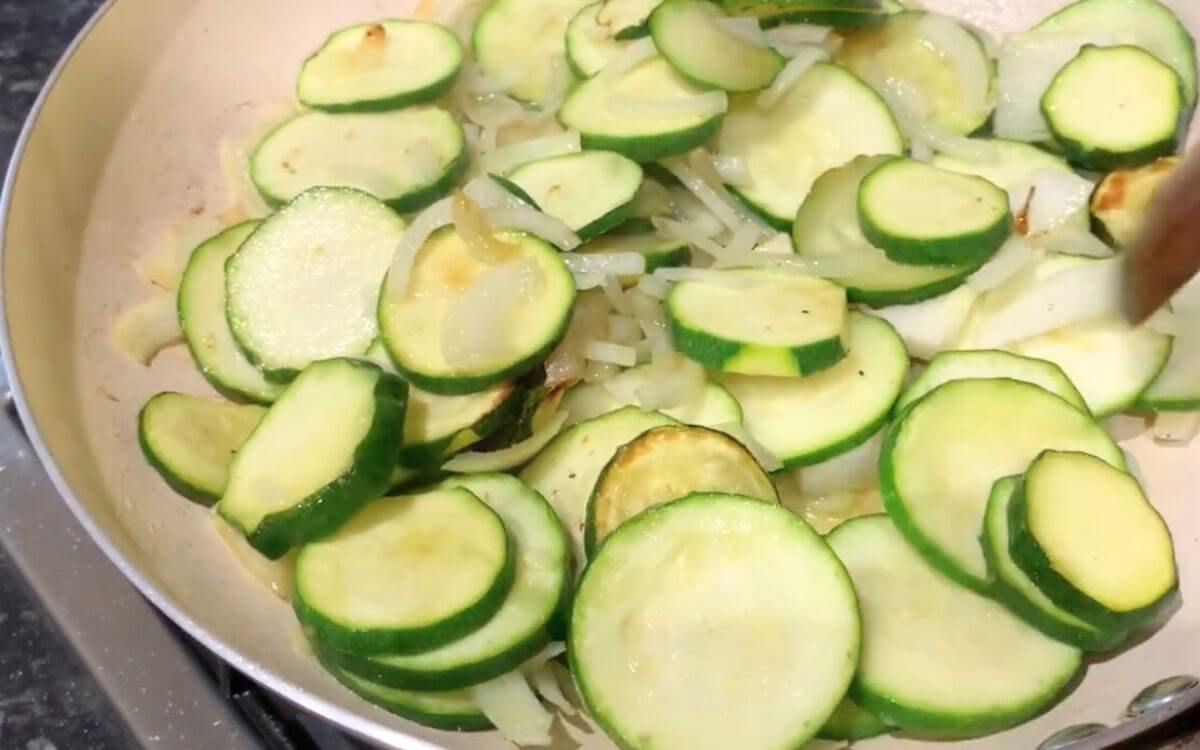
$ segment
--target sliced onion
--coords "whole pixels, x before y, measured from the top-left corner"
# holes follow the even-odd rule
[[[846,452],[820,463],[802,468],[796,472],[796,479],[802,493],[822,495],[871,489],[877,485],[878,463],[885,431],[881,430],[862,444]]]
[[[648,410],[657,410],[689,406],[697,403],[703,399],[707,382],[704,369],[694,362],[677,354],[673,356],[657,358],[649,367],[656,371],[653,377],[635,389],[634,396],[641,407]]]
[[[761,109],[769,109],[775,106],[800,78],[804,76],[813,65],[829,58],[829,53],[820,46],[814,44],[801,47],[795,51],[792,58],[776,76],[769,87],[760,93],[755,102],[757,107]]]
[[[752,45],[765,48],[769,43],[756,18],[730,16],[732,17],[720,17],[713,19],[714,24],[719,28],[727,33]]]
[[[583,378],[586,383],[599,383],[607,380],[611,378],[621,371],[621,367],[610,362],[605,362],[594,360],[588,360],[585,365]]]
[[[998,287],[1039,257],[1036,250],[1029,242],[1019,235],[1014,234],[1010,236],[989,261],[970,276],[966,282],[969,287],[979,293]]]
[[[979,332],[980,346],[997,347],[1019,341],[1087,319],[1119,314],[1120,265],[1117,259],[1087,262],[1064,270],[1042,281],[982,322]]]
[[[511,207],[498,207],[485,212],[487,219],[493,226],[523,230],[555,245],[562,250],[572,250],[581,243],[577,234],[561,220],[525,205]]]
[[[576,274],[591,273],[607,275],[631,275],[643,273],[645,268],[645,256],[641,254],[632,252],[600,252],[596,253],[582,253],[562,254],[561,258],[569,270]]]
[[[513,207],[528,205],[514,194],[503,187],[489,175],[482,175],[471,180],[463,187],[462,192],[480,207],[486,209],[501,207]]]
[[[652,356],[656,359],[671,354],[673,350],[661,301],[635,289],[629,293],[630,298],[636,318],[650,346]]]
[[[989,159],[994,153],[993,149],[985,142],[956,135],[939,127],[928,120],[930,109],[928,101],[910,82],[895,76],[877,75],[868,78],[873,86],[884,98],[893,112],[901,129],[913,143],[918,142],[936,151],[967,161],[983,161]]]
[[[163,291],[155,291],[151,296],[121,314],[110,330],[109,339],[113,347],[135,362],[148,366],[160,350],[184,340],[179,323],[175,294]]]
[[[458,82],[469,93],[475,95],[501,94],[515,82],[503,79],[493,75],[483,74],[478,65],[472,62],[464,62],[461,67]]]
[[[616,275],[606,274],[603,281],[602,290],[612,309],[623,315],[629,315],[632,311],[632,307]]]
[[[709,91],[701,94],[668,98],[651,98],[637,97],[614,93],[607,97],[606,102],[607,106],[620,115],[634,119],[689,118],[698,118],[720,114],[726,111],[728,107],[727,95],[722,91]]]
[[[716,156],[713,161],[714,169],[724,183],[740,186],[747,186],[752,184],[752,177],[743,158],[730,156]]]
[[[391,299],[398,299],[406,293],[411,270],[418,252],[435,230],[452,223],[451,198],[445,198],[432,204],[417,215],[413,221],[406,229],[399,242],[387,276],[386,293]]]
[[[752,254],[755,246],[762,232],[758,226],[750,223],[744,223],[734,232],[725,246],[722,256],[715,259],[713,268],[732,267],[744,264],[744,259]]]
[[[611,364],[623,367],[632,367],[637,364],[637,352],[633,347],[608,341],[590,341],[585,344],[584,351],[584,356],[586,360]]]
[[[1000,50],[996,78],[997,100],[992,127],[998,137],[1033,142],[1050,141],[1051,135],[1040,109],[1040,100],[1058,71],[1075,56],[1088,39],[1035,32],[1011,35]]]
[[[724,252],[724,248],[708,236],[694,223],[683,222],[661,217],[652,217],[651,221],[654,228],[665,237],[684,241],[697,248],[715,257],[720,255]]]
[[[582,291],[602,288],[605,278],[603,274],[597,273],[574,273],[573,275],[575,286],[578,291]]]
[[[657,299],[665,299],[670,290],[669,283],[662,279],[652,275],[648,275],[640,278],[636,286],[636,290],[650,297]]]
[[[658,268],[653,275],[665,281],[671,282],[688,281],[701,283],[724,288],[737,289],[744,289],[753,286],[755,282],[743,276],[729,273],[728,271],[709,268],[679,267]]]
[[[524,440],[502,449],[488,452],[463,452],[453,457],[443,465],[443,469],[456,473],[477,473],[507,471],[525,464],[539,453],[562,429],[568,418],[567,412],[561,410]]]
[[[727,434],[741,442],[754,457],[766,472],[774,472],[783,468],[782,462],[768,449],[753,437],[745,426],[740,423],[723,423],[712,428]]]
[[[1038,170],[1032,176],[1032,184],[1025,215],[1028,236],[1048,232],[1071,220],[1081,212],[1086,212],[1094,186],[1092,182],[1071,172],[1052,170]]]
[[[565,154],[575,153],[581,150],[580,134],[576,131],[567,131],[562,133],[500,147],[485,155],[481,161],[481,166],[487,173],[504,174],[515,167],[528,162]]]
[[[683,188],[676,188],[670,191],[673,204],[673,214],[676,219],[690,226],[693,231],[701,236],[711,238],[722,233],[727,229],[724,223],[692,193]]]
[[[984,54],[980,54],[979,42],[964,28],[948,17],[935,13],[928,13],[922,16],[916,27],[916,34],[921,40],[943,55],[955,72],[959,82],[959,90],[964,100],[964,106],[972,111],[981,110],[986,107],[992,72],[990,60]]]
[[[553,387],[578,380],[583,377],[585,365],[583,351],[586,341],[608,337],[608,305],[603,295],[595,292],[586,292],[578,295],[570,323],[562,339],[546,359],[547,387]]]
[[[767,30],[763,33],[770,43],[780,42],[790,44],[822,44],[828,39],[832,32],[831,27],[808,24],[785,24]]]
[[[671,193],[658,182],[649,178],[645,178],[636,194],[631,209],[632,215],[640,217],[648,217],[656,215],[665,215],[672,212],[673,205]]]
[[[515,244],[501,239],[496,235],[493,226],[479,206],[461,191],[455,191],[450,198],[451,217],[457,233],[470,253],[477,261],[487,264],[498,264],[511,256],[516,248]]]
[[[478,276],[471,284],[450,306],[446,313],[441,333],[441,351],[450,367],[466,369],[485,364],[506,360],[512,357],[512,343],[513,317],[516,310],[529,299],[536,295],[544,283],[543,274],[536,260],[530,257],[491,267]]]
[[[1089,231],[1073,224],[1064,224],[1049,232],[1032,238],[1039,246],[1051,251],[1064,254],[1100,258],[1112,257],[1116,251]]]
[[[597,85],[609,85],[625,73],[638,65],[654,57],[658,54],[652,38],[646,37],[628,43],[618,54],[614,55],[594,77],[597,81]]]
[[[562,690],[558,678],[554,662],[547,662],[529,672],[530,681],[536,693],[544,700],[548,702],[563,714],[573,715],[578,711],[568,700]]]
[[[712,163],[711,155],[699,148],[691,155],[686,163],[678,158],[665,160],[661,163],[729,229],[735,231],[745,221],[762,222],[739,203],[724,187]]]
[[[504,125],[521,119],[527,116],[525,109],[516,101],[502,94],[472,95],[462,92],[454,97],[458,108],[467,119],[485,129],[495,130]]]
[[[554,716],[544,708],[528,684],[523,674],[517,670],[471,688],[472,697],[480,710],[505,738],[519,746],[545,746],[551,743],[550,729]]]
[[[1153,438],[1156,443],[1172,445],[1178,445],[1190,443],[1200,431],[1200,412],[1158,412],[1155,416],[1152,431]]]
[[[627,314],[616,313],[609,316],[609,338],[615,343],[630,346],[635,346],[645,337],[637,319]]]

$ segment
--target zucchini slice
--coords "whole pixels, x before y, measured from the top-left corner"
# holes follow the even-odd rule
[[[643,386],[654,381],[654,373],[650,366],[642,365],[625,371],[618,377],[629,385],[628,392],[630,396],[619,395],[606,385],[594,383],[577,383],[564,395],[561,408],[570,415],[568,424],[573,424],[615,411],[623,407],[636,405],[635,393]],[[725,387],[713,381],[706,381],[704,391],[697,404],[688,404],[660,410],[666,415],[682,423],[715,428],[743,422],[741,407]]]
[[[541,650],[550,639],[549,624],[558,613],[568,595],[570,563],[568,541],[552,509],[540,495],[515,478],[504,474],[482,474],[452,478],[441,484],[442,488],[464,487],[489,506],[504,523],[515,549],[515,572],[512,586],[499,610],[477,630],[439,648],[406,655],[380,654],[368,657],[347,655],[335,657],[346,670],[384,686],[416,690],[449,690],[485,682],[517,667]]]
[[[231,404],[223,401],[165,391],[150,398],[138,413],[138,442],[147,460],[173,490],[193,501],[208,506],[219,500],[227,484],[231,459],[264,416],[265,409],[259,406]]]
[[[721,5],[735,15],[747,15],[759,17],[771,17],[784,12],[830,11],[855,12],[880,12],[883,6],[880,0],[721,0]]]
[[[448,396],[431,393],[410,386],[398,463],[401,467],[420,470],[436,468],[451,456],[488,436],[515,415],[523,400],[524,392],[510,380],[492,386],[478,393]]]
[[[605,0],[598,16],[598,21],[609,30],[617,40],[627,40],[643,37],[648,34],[647,22],[649,17],[662,0]]]
[[[573,675],[589,712],[617,744],[631,750],[727,750],[731,748],[790,750],[804,744],[831,715],[851,682],[859,652],[859,616],[854,591],[844,569],[818,534],[788,509],[739,495],[695,494],[641,514],[610,536],[585,571],[574,602],[568,646]]]
[[[479,707],[470,690],[464,689],[435,692],[420,692],[388,687],[353,674],[339,666],[337,659],[341,657],[331,649],[318,643],[313,643],[313,649],[322,666],[342,685],[367,701],[409,720],[425,726],[448,731],[481,731],[491,729],[492,724]]]
[[[545,100],[556,80],[556,66],[564,65],[565,31],[568,22],[589,0],[491,0],[475,22],[472,39],[475,60],[484,74],[505,83],[507,93],[522,101],[535,104]]]
[[[886,509],[898,528],[928,561],[957,583],[979,591],[988,590],[987,571],[979,536],[991,487],[997,479],[1024,471],[1032,459],[1046,449],[1087,451],[1122,469],[1125,464],[1124,454],[1108,434],[1091,417],[1058,396],[1029,383],[1004,378],[954,380],[941,385],[911,406],[889,429],[880,457],[880,484]]]
[[[818,733],[817,738],[839,741],[853,741],[878,736],[888,731],[888,725],[876,715],[867,711],[847,697],[843,699]]]
[[[1095,188],[1090,201],[1091,216],[1095,219],[1096,233],[1118,248],[1123,248],[1135,238],[1142,228],[1147,207],[1158,186],[1175,171],[1180,161],[1179,157],[1171,156],[1158,159],[1142,167],[1110,172]]]
[[[700,86],[721,89],[733,93],[756,91],[769,85],[786,63],[785,58],[772,48],[755,44],[726,30],[717,22],[730,16],[720,6],[708,0],[664,0],[649,17],[648,24],[650,34],[659,52],[681,75]]]
[[[1089,45],[1058,72],[1041,99],[1041,109],[1054,138],[1071,162],[1084,169],[1103,171],[1140,165],[1174,152],[1178,144],[1179,128],[1184,105],[1179,78],[1172,68],[1141,48],[1132,45],[1099,47]]]
[[[389,208],[366,193],[354,189],[317,187],[305,191],[260,224],[226,263],[227,318],[237,343],[271,380],[287,380],[313,362],[331,357],[363,355],[377,335],[374,302],[406,223]]]
[[[902,387],[910,363],[902,341],[885,320],[853,311],[847,316],[846,357],[831,368],[804,378],[726,375],[719,378],[742,407],[746,427],[753,438],[779,459],[786,469],[815,464],[850,450],[870,438],[884,423]]]
[[[667,323],[676,350],[709,369],[740,374],[802,377],[832,366],[846,356],[842,340],[846,314],[845,292],[840,286],[816,277],[763,269],[741,269],[722,272],[732,280],[745,282],[745,286],[724,286],[698,281],[684,281],[675,285],[664,304]]]
[[[584,148],[615,151],[639,162],[647,162],[685,153],[702,144],[716,131],[727,106],[719,94],[716,100],[683,78],[662,57],[653,57],[614,77],[597,75],[576,86],[567,97],[558,113],[559,120],[567,128],[579,131]]]
[[[297,78],[296,97],[305,107],[333,112],[390,110],[436,99],[452,87],[463,61],[462,45],[452,31],[437,24],[411,20],[386,20],[350,26],[335,32],[304,63]]]
[[[477,258],[452,226],[435,231],[416,253],[406,289],[398,296],[386,292],[379,297],[378,320],[383,339],[398,370],[407,380],[425,391],[446,395],[474,393],[529,371],[554,346],[567,328],[575,298],[575,282],[555,248],[541,239],[518,231],[497,234],[507,255],[500,263],[489,263]],[[480,306],[490,302],[495,309],[489,316]],[[499,293],[510,295],[496,302]],[[478,346],[470,345],[473,339],[480,339]],[[453,363],[446,358],[453,351]]]
[[[757,106],[754,96],[735,99],[718,138],[719,155],[742,159],[750,176],[746,184],[729,188],[770,223],[785,232],[790,226],[815,181],[827,170],[841,165],[862,154],[900,154],[905,146],[892,113],[877,93],[852,73],[834,64],[816,63],[771,108],[765,110]]]
[[[1187,330],[1177,333],[1172,339],[1170,352],[1165,364],[1148,387],[1139,394],[1134,407],[1156,411],[1191,411],[1200,409],[1200,331]]]
[[[431,650],[461,639],[487,622],[501,606],[514,580],[514,552],[502,519],[473,493],[462,487],[438,488],[416,495],[382,498],[365,506],[331,535],[303,546],[297,556],[294,607],[301,624],[311,629],[317,640],[344,654],[412,653]]]
[[[642,182],[642,167],[619,153],[587,150],[543,159],[524,164],[508,174],[507,178],[525,193],[540,210],[563,221],[584,240],[597,236],[622,223],[629,214],[635,196]]]
[[[262,421],[238,451],[230,467],[228,484],[217,506],[218,513],[247,536],[248,541],[268,558],[277,558],[293,546],[329,534],[369,500],[381,494],[389,486],[399,447],[406,400],[406,385],[399,379],[362,360],[332,359],[313,364],[302,372],[267,412]]]
[[[887,80],[890,76],[906,82],[929,108],[928,121],[952,133],[969,134],[979,129],[986,123],[994,105],[994,68],[983,44],[974,33],[948,17],[935,13],[906,11],[885,16],[886,20],[876,28],[859,30],[847,35],[844,43],[835,54],[834,59],[868,81]]]
[[[418,106],[390,112],[334,114],[306,111],[272,130],[250,155],[250,177],[268,204],[279,206],[314,186],[351,187],[372,194],[398,212],[418,211],[447,192],[465,170],[469,159],[461,126],[450,112],[434,106]]]
[[[1064,610],[1047,597],[1016,563],[1010,553],[1009,508],[1011,500],[1021,487],[1022,477],[1018,475],[1000,479],[993,485],[988,501],[981,540],[992,582],[989,594],[1031,625],[1052,638],[1085,650],[1102,651],[1114,647],[1124,635],[1123,629],[1103,629]]]
[[[783,10],[768,14],[759,15],[761,28],[771,28],[787,24],[801,24],[829,26],[845,29],[856,29],[876,27],[887,20],[889,13],[863,10],[824,8],[816,8],[809,10]]]
[[[1134,627],[1147,621],[1174,596],[1178,584],[1171,535],[1164,521],[1146,498],[1135,477],[1087,453],[1045,451],[1029,466],[1022,485],[1009,503],[1010,552],[1014,561],[1045,595],[1068,612],[1101,626],[1114,622]]]
[[[283,387],[266,379],[261,371],[248,360],[232,334],[226,314],[225,262],[261,222],[247,221],[225,230],[207,240],[193,250],[181,277],[177,296],[179,321],[189,350],[200,372],[215,389],[232,399],[260,403],[271,403],[283,392]]]
[[[617,39],[611,26],[601,21],[600,14],[606,3],[602,0],[583,7],[568,23],[565,34],[565,46],[567,60],[574,74],[580,78],[588,78],[596,74],[625,48],[629,42]]]
[[[1090,413],[1083,397],[1060,367],[1051,362],[1000,350],[954,350],[941,353],[933,358],[917,378],[909,385],[896,404],[896,412],[901,413],[909,406],[944,383],[957,380],[972,379],[1003,378],[1030,383],[1058,396],[1085,413]]]
[[[983,264],[1009,236],[1012,222],[1007,193],[984,178],[945,170],[912,159],[898,158],[882,163],[863,178],[857,195],[860,225],[865,238],[895,261],[912,265],[966,266]]]
[[[544,497],[551,505],[573,542],[576,562],[582,564],[586,557],[584,543],[584,528],[589,498],[600,474],[618,448],[647,430],[676,422],[660,412],[649,412],[630,406],[576,424],[558,434],[519,474],[520,479]]]
[[[856,589],[862,620],[862,653],[851,695],[865,708],[900,729],[944,737],[978,736],[1002,730],[1032,717],[1052,702],[1075,675],[1081,664],[1081,651],[1043,635],[990,598],[955,585],[919,556],[886,515],[871,515],[847,521],[825,537],[848,571]]]
[[[683,240],[662,237],[651,232],[645,233],[638,232],[626,234],[622,232],[623,225],[605,235],[592,240],[577,249],[575,253],[595,253],[634,252],[642,255],[645,259],[644,273],[648,275],[659,268],[691,265],[692,256],[690,245]],[[630,285],[634,283],[622,276],[621,283]]]
[[[601,471],[588,501],[585,528],[585,546],[590,556],[616,528],[641,512],[693,493],[725,493],[745,496],[778,504],[778,496],[770,479],[745,447],[726,434],[702,427],[669,425],[648,430],[619,448]]]
[[[832,262],[847,261],[848,270],[829,277],[846,288],[848,300],[874,306],[914,303],[956,289],[974,270],[975,266],[916,266],[897,263],[865,239],[859,225],[857,202],[858,189],[862,178],[880,164],[892,158],[888,156],[861,156],[843,166],[831,169],[817,179],[796,216],[792,232],[795,249],[798,254],[819,258],[828,256]]]

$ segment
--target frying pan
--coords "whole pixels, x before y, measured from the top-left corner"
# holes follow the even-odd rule
[[[238,669],[296,704],[379,746],[421,750],[495,750],[510,746],[495,733],[457,734],[425,729],[377,709],[341,688],[309,656],[289,607],[242,570],[215,532],[209,512],[170,493],[141,458],[136,441],[136,412],[158,390],[209,393],[181,346],[166,350],[147,369],[130,363],[110,348],[106,335],[119,310],[141,299],[147,291],[130,264],[158,242],[165,228],[182,215],[219,212],[227,203],[220,179],[216,145],[221,137],[247,131],[265,106],[289,98],[299,63],[336,26],[409,13],[412,2],[364,0],[117,0],[100,9],[54,72],[23,132],[0,206],[3,235],[2,265],[4,360],[24,425],[59,492],[114,564],[175,623]],[[1074,692],[1047,713],[1007,733],[961,744],[971,748],[1032,748],[1060,730],[1094,723],[1111,727],[1087,744],[1107,743],[1163,720],[1164,711],[1123,718],[1132,698],[1150,685],[1173,699],[1167,713],[1200,700],[1186,679],[1160,684],[1165,678],[1200,674],[1200,443],[1185,447],[1157,447],[1135,419],[1124,418],[1115,426],[1134,468],[1173,531],[1182,585],[1182,606],[1159,632],[1114,656],[1094,660]],[[1060,4],[1062,0],[939,0],[926,4],[998,33],[1026,27]],[[1168,0],[1195,34],[1200,31],[1200,2]],[[881,739],[872,748],[932,747],[914,739]],[[587,749],[612,747],[600,736],[587,744]],[[78,601],[75,606],[106,607],[103,601]],[[136,647],[136,633],[128,641],[113,647]]]

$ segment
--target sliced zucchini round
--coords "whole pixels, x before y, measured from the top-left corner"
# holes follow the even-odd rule
[[[574,678],[590,714],[620,746],[636,750],[725,750],[736,747],[760,750],[792,750],[813,736],[835,709],[852,679],[859,652],[859,616],[854,593],[845,571],[823,540],[795,514],[777,505],[735,495],[695,494],[641,514],[610,536],[586,570],[574,602],[568,647]]]
[[[667,298],[664,311],[675,349],[709,369],[740,374],[802,377],[832,366],[846,356],[842,340],[846,313],[845,292],[841,287],[820,278],[764,269],[741,269],[722,272],[747,286],[723,286],[700,281],[686,281],[676,284]]]
[[[467,167],[468,157],[461,126],[450,112],[434,106],[418,106],[390,112],[333,114],[309,111],[294,117],[270,132],[250,155],[250,176],[259,192],[272,205],[281,205],[314,186],[358,188],[377,197],[396,211],[406,212],[421,209],[447,192]]]
[[[586,150],[525,163],[507,175],[508,179],[524,192],[540,210],[563,221],[583,240],[595,237],[617,226],[627,218],[643,177],[642,168],[635,162],[615,152]]]
[[[1024,471],[1032,459],[1046,449],[1087,451],[1122,469],[1125,461],[1122,450],[1093,418],[1059,397],[1031,383],[1002,378],[954,380],[941,385],[911,406],[889,429],[880,457],[880,484],[886,509],[909,542],[932,564],[957,583],[979,591],[987,591],[987,569],[979,538],[990,488],[997,479]]]
[[[417,253],[406,288],[398,297],[386,292],[379,297],[378,315],[380,331],[395,365],[405,378],[424,391],[446,395],[474,393],[529,371],[554,346],[567,328],[575,298],[575,281],[553,246],[534,236],[517,232],[503,232],[497,235],[508,249],[505,261],[496,265],[478,259],[452,226],[434,232]],[[446,329],[448,319],[472,287],[487,282],[487,274],[507,274],[520,263],[523,288],[508,290],[516,295],[512,305],[503,305],[503,319],[480,319],[477,325],[493,332],[490,351],[471,352],[454,364],[446,360],[446,343],[466,332]]]
[[[465,487],[501,517],[515,547],[515,574],[512,586],[499,610],[488,621],[472,633],[440,647],[414,654],[335,657],[346,670],[384,686],[416,690],[450,690],[484,682],[516,668],[543,648],[550,639],[548,625],[558,613],[568,593],[570,564],[568,541],[556,516],[543,497],[519,481],[505,474],[481,474],[448,479],[441,488]]]
[[[883,249],[891,260],[912,265],[966,266],[983,264],[1009,236],[1012,223],[1007,192],[983,178],[940,169],[912,159],[897,158],[882,163],[861,180],[858,195],[858,213],[863,236],[872,244]]]
[[[399,448],[406,396],[405,382],[362,360],[332,359],[316,363],[305,369],[271,407],[231,461],[228,484],[216,508],[222,517],[245,534],[249,542],[267,558],[279,558],[292,546],[325,536],[340,526],[367,501],[382,494],[389,485]]]
[[[561,432],[519,474],[520,479],[547,499],[574,543],[575,559],[580,565],[586,558],[584,543],[584,528],[589,497],[600,474],[619,447],[651,428],[676,423],[672,418],[658,412],[649,412],[630,406],[579,423]]]
[[[829,170],[817,179],[796,216],[792,232],[795,249],[798,254],[819,258],[828,256],[832,260],[845,259],[851,269],[829,278],[845,287],[849,301],[878,306],[912,303],[940,295],[957,287],[975,270],[975,266],[915,266],[898,263],[888,258],[885,253],[868,242],[860,230],[857,207],[858,188],[862,178],[878,165],[892,158],[888,156],[861,156],[845,165]]]
[[[889,14],[885,12],[865,10],[826,8],[815,8],[810,10],[782,10],[771,14],[759,15],[760,23],[763,28],[771,28],[787,24],[802,24],[826,26],[848,29],[873,28],[885,22]],[[785,8],[789,5],[781,5],[780,8]]]
[[[779,459],[786,470],[814,464],[850,450],[870,438],[884,423],[902,387],[909,363],[902,341],[886,321],[863,313],[852,312],[847,316],[846,357],[831,368],[804,378],[728,375],[719,378],[742,407],[745,425],[753,438]]]
[[[994,67],[983,44],[973,32],[944,15],[915,11],[905,11],[885,16],[884,22],[876,28],[859,30],[849,34],[834,56],[835,60],[869,81],[883,80],[892,77],[903,79],[929,106],[928,121],[952,133],[968,134],[980,129],[987,121],[994,105]]]
[[[519,100],[535,104],[545,100],[556,80],[556,66],[564,65],[565,31],[568,22],[589,0],[491,0],[476,21],[471,38],[475,59],[483,73],[504,83],[506,92]]]
[[[1173,69],[1142,48],[1132,45],[1101,47],[1088,45],[1056,75],[1041,99],[1041,109],[1053,136],[1071,162],[1085,169],[1104,171],[1143,164],[1174,152],[1178,144],[1179,126],[1185,106],[1179,78]]]
[[[1149,386],[1138,396],[1135,407],[1157,411],[1191,411],[1200,409],[1200,331],[1187,330],[1176,334],[1173,338],[1168,359]]]
[[[852,73],[834,64],[816,63],[770,109],[759,108],[752,96],[734,100],[719,135],[718,148],[720,155],[741,159],[749,174],[747,184],[729,188],[771,224],[784,231],[790,228],[798,210],[815,182],[826,170],[842,165],[860,154],[900,154],[905,146],[892,113],[878,94]]]
[[[993,485],[988,501],[981,540],[991,579],[990,595],[1035,628],[1055,639],[1085,650],[1102,651],[1113,647],[1122,637],[1125,631],[1114,628],[1103,629],[1061,608],[1045,595],[1014,561],[1010,552],[1009,513],[1010,502],[1021,486],[1023,479],[1019,475],[1000,479]]]
[[[207,506],[219,500],[227,484],[230,463],[234,455],[261,420],[266,410],[259,406],[231,404],[223,401],[165,391],[150,398],[138,413],[138,438],[141,449],[148,462],[172,489],[191,500]]]
[[[705,142],[717,129],[726,108],[725,104],[719,101],[710,107],[704,91],[685,80],[662,57],[653,57],[614,77],[596,75],[576,86],[567,97],[559,111],[558,118],[565,127],[579,131],[585,148],[616,151],[638,162],[646,162],[685,153]]]
[[[1090,207],[1096,233],[1117,248],[1123,248],[1133,241],[1143,227],[1147,207],[1159,185],[1177,169],[1181,159],[1175,155],[1161,158],[1141,167],[1110,172],[1096,187],[1091,197]]]
[[[411,653],[431,650],[461,639],[486,623],[501,606],[514,580],[514,551],[501,518],[468,489],[454,487],[435,489],[416,495],[382,498],[365,506],[332,534],[303,546],[297,556],[294,607],[301,624],[311,629],[316,639],[345,654]]]
[[[909,385],[896,404],[896,412],[901,413],[909,406],[944,383],[956,380],[995,378],[1005,378],[1034,384],[1067,401],[1085,413],[1089,413],[1085,400],[1061,368],[1052,362],[1019,355],[999,350],[954,350],[940,353],[932,359],[918,377]]]
[[[410,387],[403,431],[403,438],[398,461],[401,467],[419,470],[437,468],[449,457],[488,436],[516,414],[524,393],[512,381],[497,384],[477,393],[445,396]]]
[[[464,689],[436,692],[420,692],[388,687],[348,672],[338,664],[339,655],[331,649],[318,643],[313,643],[313,649],[322,666],[345,687],[366,700],[404,718],[422,725],[448,731],[480,731],[492,728],[492,724],[480,709],[470,690]]]
[[[590,556],[616,528],[641,512],[693,493],[730,493],[778,503],[778,496],[770,479],[745,447],[724,433],[703,427],[670,425],[650,429],[619,448],[601,471],[588,501],[585,525],[585,546]]]
[[[267,380],[261,371],[248,360],[231,333],[226,313],[225,263],[261,222],[247,221],[225,230],[207,240],[193,250],[181,276],[177,297],[179,319],[186,343],[198,369],[208,382],[221,393],[236,400],[270,404],[284,391],[281,385]]]
[[[888,731],[888,725],[876,715],[865,710],[848,698],[843,699],[817,735],[819,738],[842,741],[853,741],[878,736]]]
[[[648,27],[658,51],[681,75],[700,86],[721,89],[732,93],[756,91],[769,85],[786,63],[786,59],[772,48],[755,44],[726,30],[716,20],[730,17],[720,6],[708,0],[664,0],[649,17]]]
[[[627,46],[629,42],[616,39],[612,28],[601,21],[600,14],[606,3],[602,0],[583,7],[568,23],[565,34],[565,44],[567,60],[576,76],[580,78],[588,78],[596,74]]]
[[[735,15],[749,15],[759,17],[771,17],[782,12],[795,11],[834,11],[857,12],[877,12],[882,8],[880,0],[721,0],[721,5]]]
[[[742,412],[740,406],[727,389],[718,383],[707,381],[698,403],[662,409],[662,413],[682,423],[715,428],[742,422]],[[572,424],[615,411],[623,407],[636,405],[636,399],[615,393],[607,384],[585,383],[577,383],[564,395],[561,408],[569,414],[568,424]],[[643,386],[655,381],[655,374],[649,365],[643,365],[624,371],[619,377],[629,385],[628,391],[632,396]]]
[[[225,265],[228,322],[237,343],[271,380],[287,380],[312,362],[330,357],[363,355],[376,336],[375,299],[406,223],[389,208],[366,193],[354,189],[317,187],[305,191],[260,224]]]
[[[1178,584],[1172,540],[1165,522],[1146,498],[1135,477],[1086,453],[1045,451],[1027,468],[1023,484],[1009,503],[1010,550],[1013,560],[1045,595],[1069,613],[1102,627],[1112,622],[1134,627],[1146,621],[1174,596]]]
[[[598,16],[599,22],[611,32],[617,40],[627,40],[645,37],[648,33],[647,22],[649,17],[662,0],[605,0]]]
[[[1077,673],[1082,661],[1079,650],[1050,638],[1028,625],[992,599],[954,584],[919,556],[886,515],[871,515],[847,521],[825,537],[853,579],[862,615],[862,653],[851,695],[865,708],[900,729],[944,737],[978,736],[1011,727],[1033,716],[1050,704]]]
[[[411,20],[387,20],[350,26],[335,32],[304,63],[297,78],[296,97],[305,107],[333,112],[390,110],[436,99],[452,87],[463,61],[463,46],[451,31],[437,24]]]

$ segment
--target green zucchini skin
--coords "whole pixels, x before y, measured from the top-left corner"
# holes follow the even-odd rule
[[[969,266],[957,273],[921,286],[906,289],[884,290],[865,289],[852,286],[846,287],[848,301],[864,304],[870,307],[885,307],[890,305],[909,304],[922,301],[952,291],[964,283],[971,274],[978,270],[978,266]]]
[[[277,559],[293,547],[328,535],[341,526],[369,500],[381,495],[390,485],[401,439],[401,431],[407,399],[407,384],[397,376],[381,371],[374,392],[376,407],[370,428],[356,449],[351,468],[332,482],[287,510],[267,515],[247,537],[250,544],[269,559]],[[379,369],[374,365],[360,360],[344,360],[355,366]],[[236,528],[241,528],[234,519],[226,517]]]
[[[676,348],[709,369],[722,370],[725,363],[747,350],[759,347],[723,338],[714,334],[692,328],[675,316],[669,315],[667,319],[669,331]],[[845,351],[840,337],[833,337],[802,346],[790,348],[795,364],[795,375],[802,376],[814,373],[832,366],[845,357]]]
[[[830,9],[813,9],[792,11],[761,17],[762,28],[772,28],[777,26],[795,23],[831,26],[839,28],[872,28],[883,24],[890,14],[885,12],[877,12]]]
[[[586,149],[615,151],[639,163],[651,162],[677,155],[684,154],[702,144],[717,133],[724,114],[718,114],[693,127],[669,133],[638,136],[617,136],[580,131],[582,146]],[[569,129],[575,126],[560,119],[560,123]]]
[[[844,698],[827,722],[817,734],[817,738],[839,741],[853,741],[878,736],[887,732],[889,727],[881,718],[863,709],[848,698]]]
[[[433,472],[454,453],[487,438],[515,418],[528,394],[528,389],[514,385],[501,403],[494,409],[472,425],[437,439],[420,443],[406,442],[401,445],[397,463],[401,468],[423,473]]]

